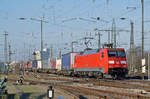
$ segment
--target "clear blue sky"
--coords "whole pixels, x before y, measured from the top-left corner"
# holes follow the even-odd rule
[[[34,18],[39,19],[43,15],[45,16],[45,20],[49,22],[49,23],[44,24],[43,29],[45,46],[50,47],[52,44],[55,49],[55,53],[58,53],[58,48],[70,47],[70,45],[65,45],[65,43],[71,44],[71,41],[76,40],[83,38],[86,34],[90,35],[96,39],[92,41],[92,47],[95,48],[97,47],[97,37],[95,34],[94,28],[105,29],[111,28],[112,24],[112,19],[115,18],[116,22],[117,29],[121,29],[130,30],[130,20],[134,21],[135,45],[141,45],[141,0],[0,0],[0,30],[1,44],[3,44],[3,39],[4,41],[3,35],[3,31],[8,31],[9,37],[9,41],[12,46],[12,50],[16,51],[16,55],[17,59],[22,60],[24,53],[29,53],[35,49],[40,51],[40,23],[29,19]],[[118,44],[126,43],[126,46],[120,46],[128,49],[129,45],[129,39],[130,33],[124,32],[120,32],[117,37]],[[150,22],[145,22],[145,49],[150,49],[148,45],[150,41]],[[149,13],[150,5],[150,0],[145,0],[145,20],[150,20],[150,11]],[[79,18],[83,18],[95,21],[90,17],[99,17],[105,20],[109,21],[109,23],[101,22],[100,21],[94,22],[79,20]],[[107,32],[102,32],[103,36],[102,37],[102,43],[107,42]],[[79,46],[74,49],[77,51],[82,50],[85,46]],[[73,18],[77,18],[77,20],[73,20],[62,22],[63,20],[67,20]],[[28,19],[23,21],[21,20],[17,19],[21,17],[27,18]],[[129,18],[123,21],[118,18],[123,17]],[[134,9],[125,9],[128,7],[136,7],[135,11]],[[1,53],[3,49],[3,45],[1,45],[0,48]],[[30,55],[26,54],[26,58]],[[68,50],[64,50],[63,53],[64,53]],[[82,43],[82,41],[79,42]]]

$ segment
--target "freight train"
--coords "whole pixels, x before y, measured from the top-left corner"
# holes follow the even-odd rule
[[[86,50],[82,52],[78,53],[73,52],[62,55],[62,58],[60,59],[56,59],[56,68],[54,72],[54,69],[49,69],[48,73],[52,72],[57,74],[73,76],[82,76],[91,77],[103,78],[103,75],[111,75],[113,79],[118,79],[123,78],[128,74],[127,63],[125,51],[123,48],[103,48],[99,49],[91,50]],[[43,68],[42,70],[44,70]]]

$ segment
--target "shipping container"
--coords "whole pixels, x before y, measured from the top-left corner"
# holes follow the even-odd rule
[[[28,61],[27,64],[27,68],[32,68],[32,61]]]
[[[28,62],[23,63],[23,67],[26,68],[32,68],[32,61],[28,61]]]
[[[41,61],[39,61],[33,60],[32,63],[32,67],[35,68],[40,69],[41,67]]]
[[[45,60],[49,60],[50,56],[50,49],[45,48],[44,50],[43,48],[42,59]]]
[[[51,69],[56,69],[56,60],[52,60],[50,61],[51,65]]]
[[[71,70],[74,66],[74,64],[75,56],[78,54],[76,53],[69,53],[71,54],[70,57],[71,63],[70,61],[71,65]]]
[[[34,60],[32,62],[32,68],[37,68],[37,62],[38,61]]]
[[[37,61],[37,69],[43,68],[41,66],[41,61]]]
[[[75,56],[78,54],[74,52],[75,53],[69,53],[62,55],[62,70],[69,70],[73,68],[74,66],[74,62]]]
[[[56,58],[56,68],[59,72],[61,70],[61,66],[62,60],[61,58]]]
[[[48,59],[44,60],[43,61],[43,69],[50,69],[50,60]]]

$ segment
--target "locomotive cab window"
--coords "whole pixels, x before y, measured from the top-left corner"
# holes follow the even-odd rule
[[[104,58],[104,52],[102,52],[101,57]]]
[[[118,57],[126,57],[126,55],[124,51],[118,51],[117,54],[118,52]]]

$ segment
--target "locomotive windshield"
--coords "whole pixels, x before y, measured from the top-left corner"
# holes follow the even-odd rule
[[[108,51],[108,57],[125,57],[125,52],[123,51]]]

